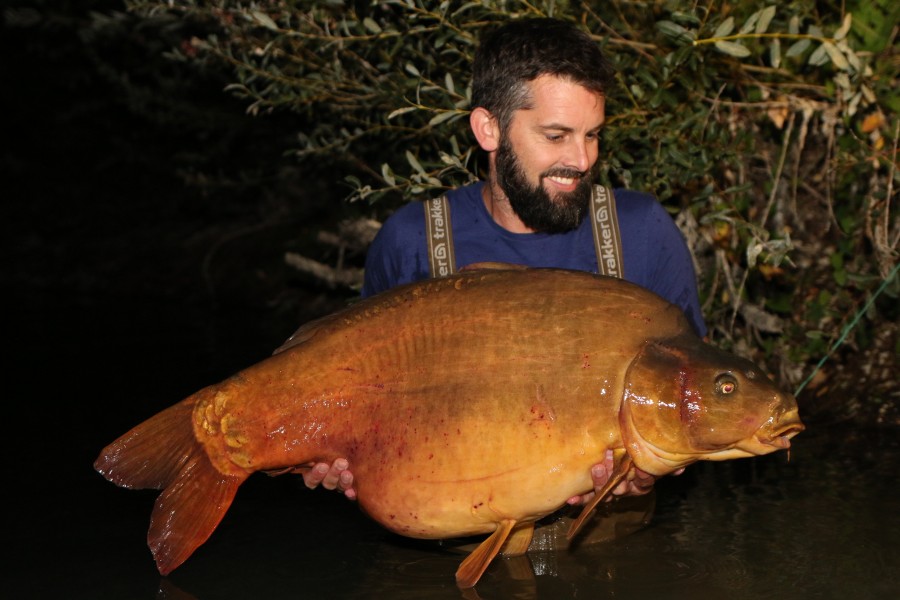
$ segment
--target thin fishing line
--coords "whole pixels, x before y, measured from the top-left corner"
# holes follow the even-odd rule
[[[840,346],[861,318],[864,313],[867,312],[876,299],[886,288],[896,275],[900,267],[900,263],[898,263],[876,291],[856,314],[849,324],[845,327],[840,337],[834,343],[827,353],[823,356],[814,369],[806,379],[797,389],[794,394],[796,397],[802,391],[820,369],[833,352]]]

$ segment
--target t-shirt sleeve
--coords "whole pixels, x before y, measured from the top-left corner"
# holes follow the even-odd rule
[[[364,281],[361,295],[364,299],[399,285],[428,277],[428,267],[424,252],[425,238],[424,209],[421,203],[415,202],[401,208],[385,222],[368,249],[365,266]]]
[[[399,278],[396,248],[397,234],[389,219],[382,227],[371,244],[366,256],[363,287],[361,294],[364,298],[375,295],[396,285]]]

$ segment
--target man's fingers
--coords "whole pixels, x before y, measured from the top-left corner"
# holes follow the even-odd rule
[[[599,463],[592,466],[591,471],[591,475],[595,489],[604,487],[609,478],[609,470],[604,463]]]
[[[304,483],[308,488],[313,489],[320,485],[328,473],[330,468],[328,464],[324,463],[318,463],[311,469],[303,474]]]
[[[348,470],[343,470],[340,474],[337,488],[344,493],[345,497],[350,500],[356,500],[356,491],[353,487],[353,483],[354,479],[352,473]]]
[[[348,467],[348,462],[344,459],[336,459],[322,481],[322,485],[325,489],[332,490],[337,489],[341,480],[342,474]],[[350,478],[352,483],[352,475]]]
[[[590,492],[583,495],[574,496],[568,499],[567,502],[568,505],[583,505],[588,503],[594,496],[594,492]]]
[[[623,479],[612,491],[612,492],[607,498],[608,501],[612,499],[612,496],[616,496],[627,495],[631,488],[630,482]]]
[[[347,471],[348,463],[345,459],[337,459],[334,463],[330,465],[326,463],[317,463],[307,472],[303,474],[305,484],[308,488],[313,489],[321,485],[325,488],[331,490],[338,488],[344,490],[352,486],[353,477],[351,473]]]

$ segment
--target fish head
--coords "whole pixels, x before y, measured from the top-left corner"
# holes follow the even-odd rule
[[[752,362],[709,345],[692,335],[686,334],[671,339],[648,341],[629,366],[626,376],[622,409],[619,416],[622,435],[628,452],[638,467],[654,475],[663,475],[698,460],[725,460],[766,454],[790,447],[790,439],[804,429],[794,396],[782,391]]]

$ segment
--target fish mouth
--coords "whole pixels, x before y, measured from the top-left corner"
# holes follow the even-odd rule
[[[790,439],[806,429],[797,417],[796,419],[783,423],[773,432],[764,434],[762,431],[758,431],[751,439],[751,443],[745,445],[740,443],[738,447],[756,454],[761,454],[771,452],[778,450],[788,450],[791,446]]]
[[[791,438],[807,428],[794,413],[788,419],[784,419],[773,427],[761,427],[756,433],[737,445],[738,449],[756,456],[780,450],[788,450],[791,446]]]

